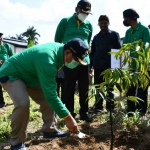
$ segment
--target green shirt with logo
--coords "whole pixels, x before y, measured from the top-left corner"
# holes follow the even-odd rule
[[[85,42],[88,47],[89,45],[91,40],[93,28],[91,23],[87,20],[86,20],[83,22],[79,23],[79,22],[76,18],[76,14],[75,14],[72,16],[67,18],[63,18],[58,25],[57,30],[56,28],[55,38],[55,42],[64,43],[64,44],[68,42],[70,40],[74,38],[79,38]],[[88,64],[90,63],[89,56],[88,54],[85,58],[85,59]]]
[[[43,44],[31,47],[7,59],[0,69],[0,78],[5,76],[9,76],[9,80],[12,82],[15,80],[20,79],[28,86],[34,87],[35,86],[41,86],[43,92],[46,99],[52,108],[60,118],[66,117],[69,113],[69,112],[60,99],[57,94],[56,90],[57,86],[56,81],[56,77],[58,69],[63,66],[63,62],[64,58],[63,53],[63,44],[57,43],[46,43],[48,44]]]
[[[145,43],[144,44],[148,43],[146,42],[150,43],[150,33],[149,28],[143,25],[139,22],[134,29],[130,28],[127,30],[123,41],[123,44],[131,43],[136,41],[141,40]],[[130,67],[133,69],[136,69],[136,62],[133,60]],[[131,49],[130,54],[131,57],[137,58],[137,54],[136,56],[135,53],[131,53],[133,52],[133,49]],[[149,67],[150,69],[150,64]]]
[[[13,53],[10,45],[6,43],[2,42],[0,46],[0,60],[6,60],[13,55]],[[0,66],[1,66],[1,65],[0,64]]]

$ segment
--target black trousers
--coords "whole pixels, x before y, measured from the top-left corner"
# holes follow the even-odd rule
[[[0,104],[4,104],[5,103],[4,100],[3,95],[2,86],[0,84]]]
[[[113,95],[111,91],[113,91],[113,87],[107,92],[107,96],[110,98],[106,100],[106,108],[107,110],[114,109],[114,101],[112,100],[110,100],[114,98],[114,93]],[[103,76],[100,76],[101,73],[105,70],[107,69],[94,69],[94,84],[99,84],[103,82],[104,82]],[[103,100],[99,94],[96,96],[96,100],[95,109],[103,109]],[[98,88],[100,87],[95,87]]]
[[[80,115],[86,113],[88,110],[88,99],[87,101],[88,96],[89,82],[89,66],[86,66],[80,65],[73,69],[70,69],[66,67],[64,67],[65,81],[65,104],[69,111],[73,114],[74,112],[74,97],[76,81],[78,81],[79,98],[80,109],[79,111]]]
[[[57,91],[58,95],[61,99],[64,104],[64,98],[65,86],[64,82],[65,82],[64,78],[57,78],[56,76],[57,87]],[[60,93],[60,87],[61,89],[61,96]]]
[[[137,97],[138,97],[144,101],[139,101],[139,103],[136,103],[132,101],[128,100],[127,101],[127,112],[135,112],[137,108],[137,110],[142,114],[145,114],[147,110],[147,106],[148,90],[148,85],[147,87],[144,91],[142,88],[138,88],[137,91]],[[132,85],[129,89],[126,95],[129,96],[135,96],[136,94],[136,87],[135,87]]]

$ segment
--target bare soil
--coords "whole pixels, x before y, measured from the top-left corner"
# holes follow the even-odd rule
[[[33,128],[30,127],[28,130],[28,136],[25,142],[26,147],[30,150],[110,150],[111,140],[110,124],[109,122],[101,123],[100,119],[102,116],[102,114],[100,114],[96,116],[92,116],[94,117],[94,121],[91,123],[79,122],[79,126],[82,132],[86,134],[87,136],[83,139],[78,138],[77,134],[73,134],[72,132],[70,137],[61,138],[47,139],[43,139],[41,130],[36,130],[35,127]],[[113,150],[150,150],[150,131],[149,127],[140,129],[135,126],[134,126],[127,131],[121,131],[117,125],[113,126],[114,137],[114,141]],[[1,141],[0,146],[0,150],[6,150],[10,149],[9,140],[8,141],[3,143]],[[8,108],[10,107],[9,105]]]

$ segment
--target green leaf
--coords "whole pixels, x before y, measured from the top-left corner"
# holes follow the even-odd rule
[[[122,109],[125,109],[125,105],[124,102],[121,101],[120,104]]]
[[[116,83],[115,84],[117,89],[121,92],[122,92],[122,88],[121,88],[120,84]]]
[[[125,91],[127,84],[125,79],[122,79],[122,86]]]
[[[136,63],[136,69],[140,68],[139,67],[139,62],[136,58],[134,59]]]
[[[136,103],[138,102],[137,98],[134,96],[128,96],[127,99]]]

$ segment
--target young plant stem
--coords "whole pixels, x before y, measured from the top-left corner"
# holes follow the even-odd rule
[[[111,132],[111,141],[110,150],[113,150],[113,145],[114,139],[113,132],[113,128],[112,115],[112,108],[111,110],[112,106],[112,101],[110,99],[110,107],[111,105],[110,112],[110,118]]]

